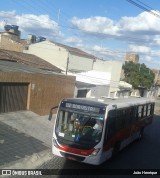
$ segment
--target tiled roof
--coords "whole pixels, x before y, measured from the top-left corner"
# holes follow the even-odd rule
[[[52,41],[49,42],[56,44],[58,46],[60,46],[68,50],[69,52],[83,56],[85,56],[92,59],[96,59],[97,58],[93,55],[87,53],[77,48],[72,47],[59,43]]]
[[[57,73],[50,71],[40,69],[24,64],[12,61],[6,61],[0,60],[0,72],[19,72],[24,73],[39,74],[54,75],[64,75],[60,73]]]
[[[44,60],[34,55],[25,53],[12,51],[1,49],[0,50],[0,60],[11,61],[13,61],[29,65],[30,66],[41,69],[48,70],[60,73],[61,71],[62,70]]]

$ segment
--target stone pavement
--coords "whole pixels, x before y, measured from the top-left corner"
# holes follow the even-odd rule
[[[19,112],[14,112],[2,114],[0,114],[0,168],[15,168],[13,169],[20,168],[18,169],[35,168],[40,165],[47,161],[54,157],[53,156],[51,152],[52,136],[53,127],[54,123],[54,119],[51,120],[53,121],[48,121],[48,116],[40,116],[30,111],[23,111]]]

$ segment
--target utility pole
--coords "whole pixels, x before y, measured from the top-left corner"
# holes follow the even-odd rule
[[[68,50],[68,54],[66,67],[66,74],[67,76],[69,62],[69,52]]]

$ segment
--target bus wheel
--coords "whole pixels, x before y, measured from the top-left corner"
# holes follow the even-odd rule
[[[117,142],[114,146],[112,153],[112,156],[115,156],[120,150],[121,142],[119,142],[121,141]]]

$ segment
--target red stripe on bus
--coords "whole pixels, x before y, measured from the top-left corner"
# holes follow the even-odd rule
[[[63,151],[72,153],[80,155],[87,156],[91,154],[94,150],[94,148],[93,148],[89,150],[85,150],[73,148],[63,145],[60,145],[59,147],[59,144],[57,148]]]
[[[130,126],[131,127],[124,128],[119,131],[118,131],[114,134],[111,137],[104,145],[103,147],[103,151],[106,151],[113,147],[114,147],[115,143],[119,141],[122,141],[130,136],[139,130],[152,122],[153,118],[152,117],[148,117],[150,118],[143,119],[136,123]]]

